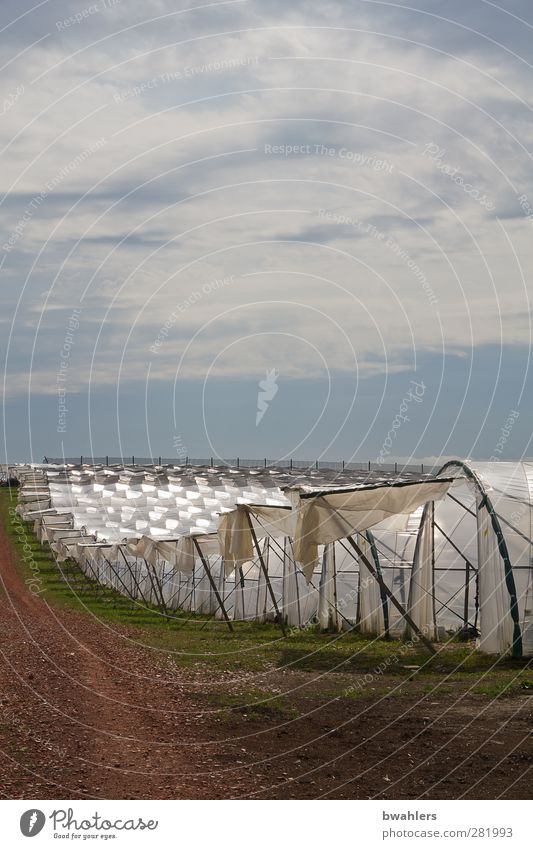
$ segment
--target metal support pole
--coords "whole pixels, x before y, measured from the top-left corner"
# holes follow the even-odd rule
[[[476,518],[476,513],[449,492],[448,491],[447,496],[448,497],[460,506],[473,517]]]
[[[367,530],[365,533],[366,538],[370,547],[377,574],[382,578],[381,566],[374,536],[371,530]],[[384,634],[386,640],[390,640],[389,613],[386,594],[382,590],[380,584],[380,596],[382,605],[384,624]]]
[[[117,579],[120,583],[124,589],[126,598],[128,598],[132,601],[134,600],[131,594],[126,585],[122,580],[117,570],[113,567],[112,563],[108,560],[102,552],[102,556]]]
[[[158,605],[159,601],[155,587],[151,571],[148,567],[147,561],[143,558],[140,558],[144,561],[147,576],[149,580],[150,587],[149,596],[149,605]]]
[[[439,525],[435,520],[434,524],[437,529],[443,536],[452,547],[466,563],[468,568],[475,570],[475,568],[465,556],[453,541]]]
[[[92,566],[88,557],[84,557],[85,565],[89,568],[96,584],[95,588],[97,595],[99,591],[104,589],[103,585],[100,582],[98,576]]]
[[[120,553],[132,578],[140,597],[144,603],[148,608],[149,604],[142,591],[136,575],[134,570],[131,568],[129,563],[122,550],[121,546],[119,544],[118,549]]]
[[[233,633],[233,627],[217,587],[206,559],[196,539],[193,539],[193,543],[202,562],[205,571],[214,594],[228,626],[229,630]]]
[[[421,641],[432,655],[436,655],[437,652],[433,645],[425,636],[415,623],[402,605],[397,600],[387,586],[382,577],[377,571],[351,536],[347,536],[347,540],[355,551],[370,573],[377,581],[383,593],[385,593],[395,607],[417,635]]]
[[[165,616],[168,616],[168,612],[163,597],[162,588],[157,576],[155,568],[149,564],[147,560],[143,557],[144,562],[147,570],[157,603],[160,607]]]
[[[256,534],[248,511],[246,511],[247,519],[253,541],[259,560],[260,564],[274,608],[276,615],[276,620],[284,636],[288,636],[283,622],[271,584],[261,551],[258,542]]]
[[[282,560],[282,599],[283,619],[286,624],[288,616],[287,611],[288,605],[285,593],[286,588],[287,584],[287,537],[284,537],[283,541]]]

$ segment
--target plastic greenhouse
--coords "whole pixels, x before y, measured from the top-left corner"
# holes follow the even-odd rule
[[[265,468],[243,469],[220,466],[124,466],[53,464],[11,467],[9,473],[20,480],[18,513],[33,524],[40,541],[54,550],[59,567],[66,571],[74,560],[90,579],[115,589],[139,606],[156,606],[165,615],[202,614],[233,630],[235,620],[276,621],[283,631],[313,625],[329,630],[358,628],[364,635],[421,639],[431,652],[435,644],[454,636],[477,639],[480,651],[492,654],[533,655],[533,589],[532,530],[533,463],[450,462],[429,474]]]

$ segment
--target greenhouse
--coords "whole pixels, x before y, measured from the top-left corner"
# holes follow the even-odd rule
[[[42,543],[51,546],[61,570],[74,560],[89,578],[130,598],[136,606],[156,606],[166,617],[201,614],[232,630],[235,620],[275,621],[283,633],[310,625],[335,632],[356,627],[367,636],[420,640],[430,652],[449,639],[477,640],[481,652],[519,657],[533,654],[532,515],[533,463],[451,462],[429,473],[267,468],[244,469],[225,466],[137,466],[50,464],[10,467],[10,474],[20,481],[18,512],[30,522]]]

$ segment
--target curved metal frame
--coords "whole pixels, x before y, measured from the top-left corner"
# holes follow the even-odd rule
[[[498,542],[498,548],[504,564],[505,580],[510,599],[510,611],[513,622],[513,632],[512,655],[515,659],[523,656],[522,638],[519,620],[519,613],[517,595],[512,566],[507,546],[500,522],[483,484],[476,473],[464,462],[457,460],[452,460],[444,464],[437,473],[438,476],[451,467],[456,467],[462,470],[468,480],[472,482],[482,497],[482,505],[486,507],[491,519],[491,523]],[[478,570],[482,565],[478,563]]]

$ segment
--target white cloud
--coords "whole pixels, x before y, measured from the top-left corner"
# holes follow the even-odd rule
[[[49,37],[10,64],[5,74],[7,92],[24,91],[2,116],[0,147],[7,146],[1,177],[0,225],[8,235],[14,231],[28,204],[64,166],[101,137],[106,143],[50,191],[5,259],[3,307],[10,315],[25,287],[13,330],[22,340],[10,362],[12,392],[25,382],[37,319],[41,320],[35,345],[40,365],[31,382],[35,391],[52,391],[57,356],[53,341],[88,285],[79,340],[76,388],[86,385],[93,352],[97,366],[92,380],[103,385],[114,379],[128,331],[132,330],[122,377],[133,380],[145,373],[148,347],[171,310],[207,282],[233,274],[237,282],[196,302],[184,312],[152,366],[152,378],[170,379],[188,342],[199,333],[181,367],[184,378],[202,378],[214,361],[216,375],[248,375],[263,371],[271,352],[265,339],[290,330],[320,349],[331,372],[353,371],[350,345],[357,351],[360,376],[402,368],[419,352],[510,341],[528,343],[530,310],[523,276],[531,261],[531,225],[521,211],[516,195],[533,192],[529,147],[532,140],[529,97],[531,68],[494,44],[458,27],[456,56],[449,26],[419,14],[362,4],[355,15],[346,4],[296,5],[237,3],[175,15],[173,3],[152,2],[140,12],[125,2],[59,33],[54,22],[75,12],[74,3],[27,16],[27,38],[4,43],[0,59],[9,60],[27,43],[49,32]],[[324,364],[310,362],[306,345],[284,347],[277,339],[279,354],[290,359],[289,376],[323,375]],[[496,214],[487,211],[423,151],[428,142],[440,146],[444,163],[475,191],[493,199]],[[381,239],[339,222],[342,217],[363,221],[384,235]],[[264,145],[311,147],[309,152],[272,156]],[[506,36],[517,53],[525,48],[512,26]],[[434,293],[438,304],[430,304],[420,274]],[[239,355],[218,357],[227,344]],[[107,321],[94,352],[97,327]],[[333,212],[332,220],[319,216],[321,208]],[[495,37],[487,7],[487,33]],[[144,24],[141,19],[166,15],[164,19]],[[388,171],[367,164],[386,161]],[[317,154],[315,144],[334,152]]]

